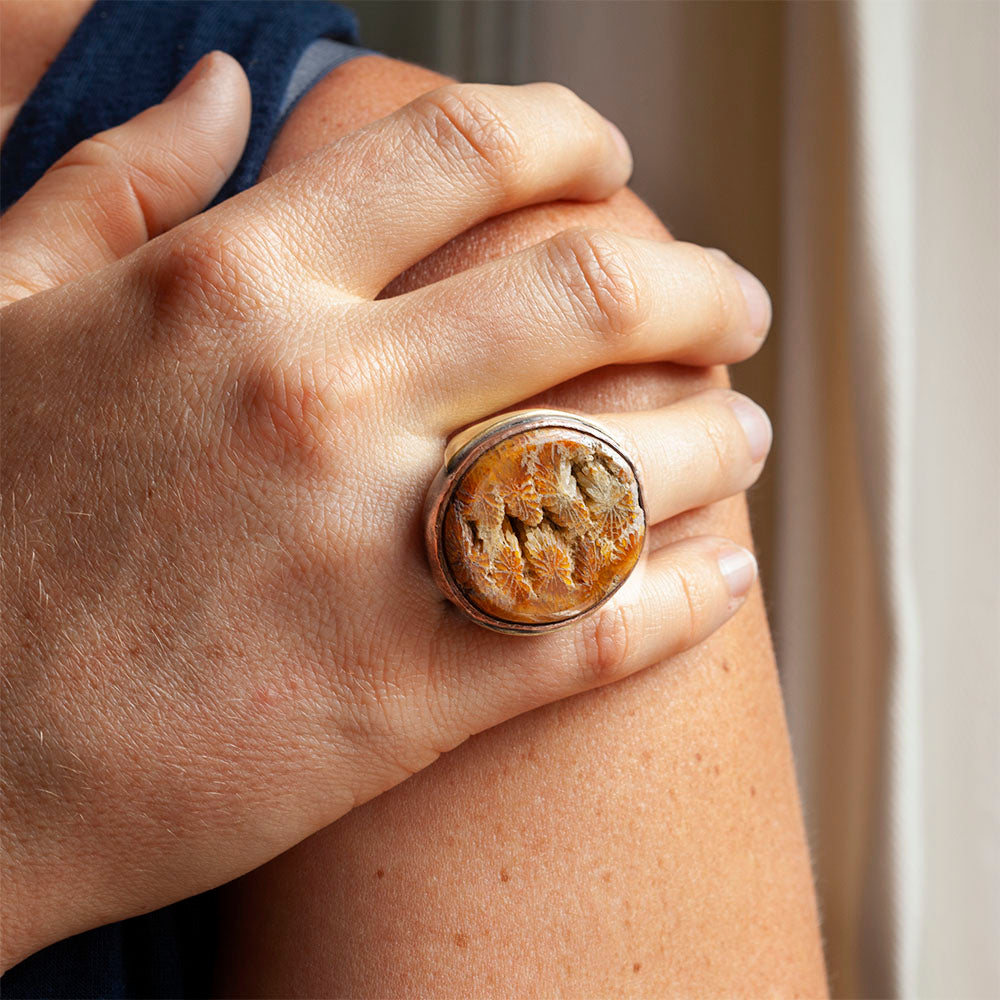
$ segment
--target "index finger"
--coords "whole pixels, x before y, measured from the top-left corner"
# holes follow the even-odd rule
[[[322,279],[351,296],[374,298],[391,280],[455,236],[487,218],[523,206],[556,199],[601,200],[623,186],[631,173],[631,156],[620,132],[567,88],[550,82],[513,86],[454,84],[431,90],[399,110],[298,161],[251,189],[260,209],[281,234],[281,245],[309,275]]]

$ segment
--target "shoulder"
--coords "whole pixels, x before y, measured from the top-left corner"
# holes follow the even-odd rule
[[[450,81],[447,77],[425,68],[378,54],[365,54],[338,65],[305,93],[293,109],[274,138],[260,173],[261,179],[330,142],[374,120],[390,113],[420,94]]]

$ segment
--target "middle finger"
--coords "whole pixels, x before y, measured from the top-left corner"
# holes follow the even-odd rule
[[[366,306],[364,350],[394,371],[423,428],[445,434],[585,372],[608,365],[662,360],[691,365],[728,364],[748,358],[760,347],[771,317],[770,299],[759,281],[720,252],[687,243],[645,239],[599,229],[583,228],[566,231],[530,248],[390,299]]]

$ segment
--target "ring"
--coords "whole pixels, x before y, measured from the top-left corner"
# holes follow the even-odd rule
[[[618,590],[638,564],[646,534],[646,514],[637,463],[609,430],[581,414],[553,409],[528,409],[506,413],[473,425],[452,438],[445,447],[443,464],[428,490],[424,511],[425,541],[432,575],[442,593],[479,625],[507,634],[537,634],[563,627],[595,611]]]

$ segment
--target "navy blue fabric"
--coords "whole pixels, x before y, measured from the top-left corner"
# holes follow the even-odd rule
[[[251,129],[244,155],[213,204],[253,184],[280,122],[281,100],[300,53],[318,36],[356,44],[358,40],[356,16],[347,8],[333,3],[272,0],[143,2],[139,0],[97,0],[16,117],[0,152],[0,211],[4,210],[38,180],[45,169],[82,139],[123,122],[163,98],[202,55],[214,49],[222,49],[239,60],[249,78],[252,95]]]
[[[77,998],[83,1000],[94,998],[205,998],[211,995],[216,939],[216,895],[209,892],[136,918],[96,928],[52,945],[32,955],[0,977],[0,994],[5,1000],[17,998]]]
[[[5,209],[31,186],[51,164],[83,138],[122,122],[162,99],[203,54],[218,48],[239,60],[251,83],[253,107],[249,138],[244,156],[213,204],[254,184],[281,120],[282,100],[301,53],[319,36],[357,45],[357,24],[350,10],[328,2],[224,2],[141,2],[137,0],[97,0],[20,111],[0,151],[0,210]],[[215,895],[206,893],[149,914],[89,931],[43,949],[0,977],[0,996],[7,998],[174,998],[210,996],[215,940]]]

